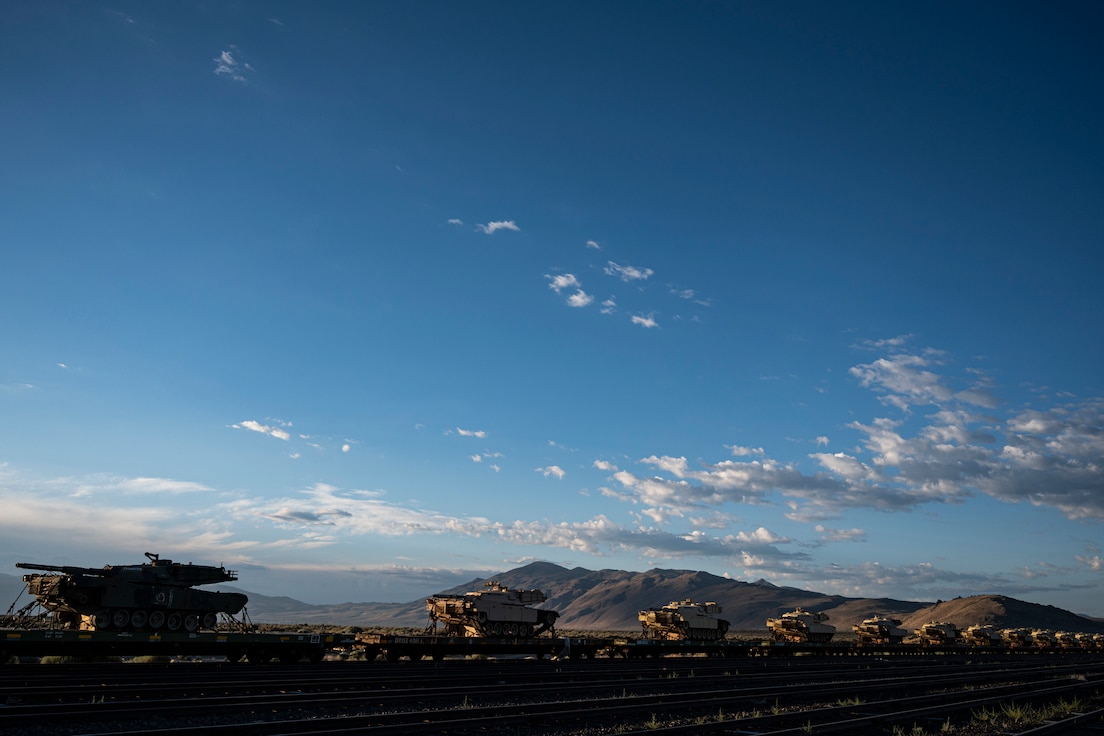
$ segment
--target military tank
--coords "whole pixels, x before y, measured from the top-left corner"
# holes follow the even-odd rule
[[[836,630],[834,626],[823,622],[828,620],[827,614],[820,612],[810,612],[798,607],[795,611],[783,613],[779,618],[771,618],[767,620],[767,627],[774,641],[800,643],[825,643],[830,642]]]
[[[446,636],[527,638],[539,636],[546,631],[551,631],[559,614],[554,610],[531,608],[531,604],[546,602],[547,598],[541,590],[512,590],[494,581],[485,583],[484,589],[460,595],[441,594],[426,599],[426,606],[430,619],[430,630],[436,631],[438,622],[442,624]]]
[[[963,633],[963,638],[966,643],[971,646],[983,647],[1000,646],[1002,643],[1002,636],[992,625],[974,624],[967,628]]]
[[[916,636],[920,644],[927,646],[953,646],[962,642],[962,635],[958,628],[952,623],[947,623],[931,621],[914,630]]]
[[[1034,645],[1030,629],[1020,628],[1007,628],[1000,631],[1001,638],[1005,645],[1011,648],[1028,648]]]
[[[724,638],[730,626],[730,622],[715,615],[722,613],[722,608],[716,602],[695,603],[688,597],[683,601],[675,601],[661,607],[640,611],[638,615],[643,631],[643,638],[659,640],[719,640]]]
[[[177,563],[147,551],[148,563],[128,565],[106,565],[100,569],[30,563],[16,563],[17,568],[50,572],[23,575],[28,591],[46,611],[52,612],[56,623],[63,628],[89,630],[145,630],[192,631],[217,628],[219,613],[233,615],[242,610],[249,598],[242,593],[196,590],[196,586],[237,580],[237,573],[224,567]]]
[[[881,616],[877,614],[857,624],[852,625],[852,630],[857,634],[859,642],[864,645],[873,645],[900,644],[907,635],[907,631],[901,627],[901,620]]]

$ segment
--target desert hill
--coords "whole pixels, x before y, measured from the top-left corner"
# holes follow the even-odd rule
[[[1104,633],[1104,622],[1079,616],[1068,611],[1051,606],[1031,603],[1000,595],[978,595],[946,601],[941,601],[902,620],[902,625],[911,630],[931,621],[952,623],[962,629],[974,624],[986,624],[1001,628],[1036,628],[1057,631]]]

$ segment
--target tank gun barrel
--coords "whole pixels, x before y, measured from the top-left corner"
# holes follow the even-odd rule
[[[69,575],[88,575],[105,576],[105,570],[96,568],[86,568],[82,567],[19,562],[14,564],[17,568],[42,571],[57,572]]]

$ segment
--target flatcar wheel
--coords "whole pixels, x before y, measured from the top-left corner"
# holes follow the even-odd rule
[[[139,629],[144,627],[148,621],[148,615],[146,611],[140,609],[132,612],[130,616],[130,623],[133,628]]]
[[[131,617],[129,611],[122,609],[116,609],[112,615],[112,625],[116,628],[122,629],[127,627],[130,622]]]
[[[518,625],[515,623],[509,624],[508,636],[516,638],[518,634]]]
[[[188,632],[194,632],[198,629],[200,621],[199,616],[195,614],[187,614],[184,619],[183,624],[184,629]]]
[[[501,636],[502,632],[502,627],[500,623],[496,622],[490,624],[489,628],[492,636],[496,637]]]
[[[218,619],[217,614],[213,612],[208,612],[203,617],[203,628],[208,629],[214,629],[217,627]]]
[[[161,628],[165,623],[166,616],[161,610],[154,610],[149,613],[147,622],[150,629],[156,630]]]
[[[92,617],[92,621],[94,629],[105,629],[110,626],[112,619],[111,615],[105,611],[96,612]]]
[[[183,622],[183,617],[178,613],[170,613],[167,618],[166,625],[169,631],[179,631]]]

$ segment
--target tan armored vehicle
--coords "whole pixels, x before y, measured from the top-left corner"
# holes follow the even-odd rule
[[[431,621],[430,628],[435,632],[439,621],[443,626],[446,636],[527,638],[534,637],[551,630],[558,615],[557,611],[532,608],[531,604],[540,603],[548,600],[541,590],[511,590],[493,580],[485,584],[484,589],[460,595],[440,595],[426,599],[426,607]]]
[[[1000,631],[1001,638],[1004,644],[1012,648],[1023,648],[1030,647],[1034,645],[1030,630],[1022,628],[1008,628]]]
[[[993,626],[987,625],[975,624],[967,628],[963,634],[964,641],[971,646],[985,647],[998,646],[1002,643],[1002,637],[1000,632],[996,631]]]
[[[952,623],[946,623],[933,621],[925,624],[913,631],[921,644],[927,646],[954,646],[961,643],[961,631]]]
[[[799,607],[795,611],[783,613],[780,617],[767,619],[767,628],[775,641],[806,643],[827,643],[831,640],[836,630],[834,626],[824,623],[828,618],[827,614],[820,612],[807,612]]]
[[[638,617],[642,625],[644,639],[669,640],[719,640],[724,638],[731,623],[715,615],[722,613],[722,608],[716,602],[695,603],[688,597],[683,601],[675,601],[661,607],[640,611]]]
[[[859,624],[852,625],[852,630],[857,634],[860,643],[866,645],[877,644],[881,645],[901,643],[907,635],[907,631],[901,627],[901,620],[876,615],[866,619]]]
[[[1056,638],[1053,632],[1048,630],[1035,629],[1031,631],[1031,640],[1034,646],[1040,648],[1048,648],[1056,645]]]

